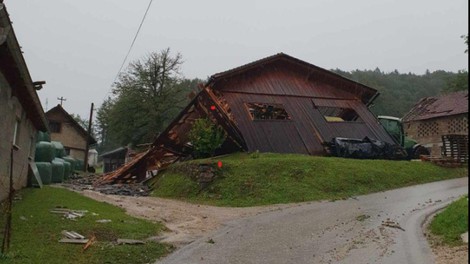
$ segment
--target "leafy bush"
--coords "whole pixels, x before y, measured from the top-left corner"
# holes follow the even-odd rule
[[[214,156],[215,150],[221,146],[225,140],[226,136],[225,131],[214,124],[207,118],[201,118],[196,120],[192,128],[189,133],[189,138],[194,148],[193,155],[196,158],[204,158]]]

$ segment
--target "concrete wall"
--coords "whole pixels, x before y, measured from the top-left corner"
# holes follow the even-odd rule
[[[405,134],[430,150],[432,156],[441,157],[442,135],[454,134],[463,135],[468,135],[468,113],[465,114],[435,118],[427,120],[415,121],[408,122],[404,124]]]
[[[10,168],[10,152],[13,142],[15,124],[16,120],[20,121],[17,143],[19,150],[14,151],[13,180],[14,188],[17,190],[27,185],[28,166],[29,160],[34,160],[35,143],[35,139],[37,131],[29,119],[26,118],[26,114],[24,110],[16,97],[11,97],[11,88],[4,76],[0,71],[0,122],[1,126],[0,131],[0,200],[4,199],[8,196]]]

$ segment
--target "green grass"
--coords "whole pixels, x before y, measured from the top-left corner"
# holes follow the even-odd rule
[[[171,251],[171,246],[154,242],[148,242],[144,245],[116,245],[112,242],[118,238],[143,239],[158,235],[164,226],[160,224],[134,218],[126,214],[122,209],[103,202],[98,202],[67,190],[58,188],[46,187],[42,189],[25,189],[20,192],[21,200],[15,202],[13,209],[12,226],[13,226],[10,250],[6,255],[0,257],[0,262],[11,263],[140,263],[150,263]],[[93,233],[98,241],[82,253],[83,245],[59,243],[62,230],[75,231],[89,238]],[[62,218],[61,215],[50,213],[50,210],[58,206],[76,210],[88,210],[85,216],[74,221]],[[96,223],[97,219],[111,219],[111,223]],[[0,223],[4,225],[2,216]]]
[[[247,154],[240,153],[220,158],[224,166],[218,171],[216,180],[203,190],[198,185],[190,176],[199,162],[217,162],[218,158],[202,160],[196,160],[174,164],[165,171],[150,184],[155,188],[152,195],[161,197],[176,198],[188,201],[223,206],[248,206],[320,200],[342,199],[352,196],[386,190],[423,183],[467,176],[467,168],[444,168],[428,163],[412,161],[367,160],[349,159],[330,157],[318,157],[294,154],[285,154],[259,153]]]
[[[465,196],[449,205],[445,210],[435,216],[430,225],[430,229],[432,233],[440,237],[445,244],[452,246],[461,245],[462,243],[460,236],[463,233],[468,231],[468,196]]]

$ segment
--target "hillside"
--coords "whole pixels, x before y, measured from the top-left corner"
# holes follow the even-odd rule
[[[262,153],[244,154],[240,153],[220,158],[223,167],[216,170],[216,176],[214,181],[202,190],[194,179],[194,173],[200,163],[212,163],[215,168],[218,160],[196,160],[174,164],[150,183],[155,188],[152,195],[161,197],[176,198],[194,202],[226,206],[247,206],[320,200],[341,199],[357,195],[397,188],[422,183],[467,176],[467,170],[463,168],[457,169],[442,168],[432,164],[415,161],[361,160],[328,157],[317,157],[294,154],[282,154]]]

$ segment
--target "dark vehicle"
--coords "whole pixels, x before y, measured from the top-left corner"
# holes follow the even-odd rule
[[[403,125],[400,118],[388,116],[378,116],[379,121],[388,133],[405,149],[407,153],[408,159],[416,159],[420,158],[420,155],[431,155],[428,149],[421,145],[416,141],[410,138],[406,137],[404,132]]]

